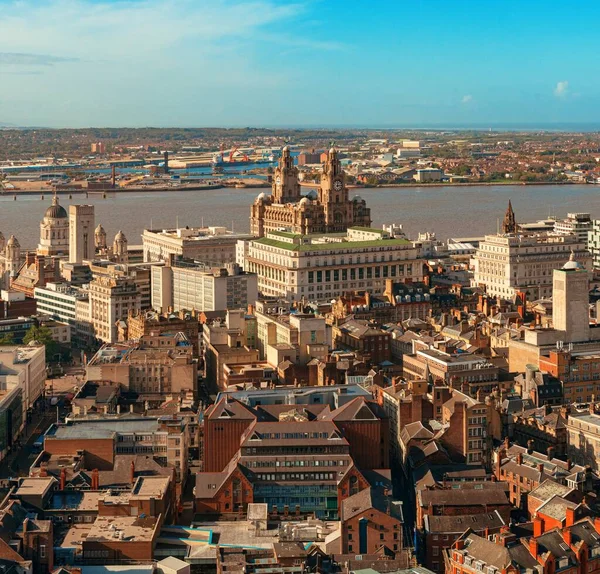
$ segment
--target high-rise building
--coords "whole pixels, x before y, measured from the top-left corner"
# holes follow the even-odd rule
[[[70,236],[69,247],[69,262],[74,263],[82,263],[83,260],[88,260],[93,259],[95,252],[95,218],[93,205],[69,205],[69,232]]]
[[[344,232],[351,226],[371,227],[370,210],[363,199],[357,196],[349,201],[345,174],[341,166],[337,151],[332,147],[323,166],[320,183],[317,192],[301,197],[298,170],[288,147],[286,146],[275,170],[271,196],[261,192],[251,207],[251,231],[254,236],[262,237],[268,232],[283,229],[296,234],[302,234]]]

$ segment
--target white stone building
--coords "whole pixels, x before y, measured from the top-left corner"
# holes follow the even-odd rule
[[[291,301],[298,301],[304,298],[309,301],[329,301],[345,291],[367,290],[373,293],[383,293],[386,279],[391,278],[397,281],[414,282],[423,280],[423,263],[418,245],[402,237],[395,237],[385,230],[369,228],[350,228],[347,233],[315,235],[301,235],[280,231],[269,232],[265,237],[249,242],[244,268],[258,275],[258,291],[268,297],[281,297]]]

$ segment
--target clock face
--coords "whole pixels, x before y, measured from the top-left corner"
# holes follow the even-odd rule
[[[276,179],[276,183],[279,184],[281,183],[281,177],[278,176]]]
[[[341,181],[340,180],[336,180],[333,185],[333,186],[336,191],[340,191],[342,189],[343,185]]]

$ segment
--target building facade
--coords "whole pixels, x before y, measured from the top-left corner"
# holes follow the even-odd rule
[[[143,256],[144,262],[168,261],[170,255],[181,258],[195,260],[210,266],[222,266],[236,261],[236,246],[238,240],[248,240],[251,236],[245,234],[230,232],[224,227],[187,227],[185,228],[146,230],[142,233]]]
[[[93,259],[95,254],[95,214],[93,205],[69,205],[69,263],[81,263],[85,260]]]
[[[359,197],[349,200],[346,176],[341,166],[337,151],[333,147],[329,152],[327,159],[323,165],[320,183],[316,193],[301,197],[298,170],[288,147],[285,147],[274,174],[271,196],[261,192],[251,207],[251,231],[254,236],[262,237],[268,232],[283,229],[296,234],[330,233],[343,232],[351,226],[371,227],[370,209],[366,207],[366,202]]]
[[[240,308],[245,308],[250,304],[254,303],[258,297],[258,280],[256,274],[243,272],[236,263],[228,264],[224,267],[211,267],[191,261],[176,260],[163,267],[153,266],[151,283],[152,301],[152,307],[156,310],[164,312],[169,309],[173,311],[186,310],[213,311]]]
[[[246,271],[258,274],[258,291],[268,297],[279,297],[292,301],[299,301],[303,298],[310,300],[329,301],[338,296],[341,291],[365,289],[377,293],[384,293],[386,286],[386,279],[390,278],[409,283],[422,281],[425,276],[418,246],[403,237],[392,236],[388,231],[366,228],[351,228],[344,234],[306,236],[280,231],[269,232],[265,237],[250,242],[244,267]]]
[[[134,281],[127,278],[112,276],[97,276],[89,285],[89,309],[90,313],[89,320],[93,327],[96,338],[109,343],[117,342],[117,320],[125,321],[130,313],[138,313],[141,309],[141,296]]]

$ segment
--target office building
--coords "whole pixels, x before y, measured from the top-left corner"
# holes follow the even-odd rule
[[[566,219],[562,220],[556,220],[554,223],[554,233],[567,235],[571,234],[576,236],[578,241],[587,245],[589,233],[592,231],[593,223],[589,213],[568,213]]]
[[[142,235],[143,257],[144,262],[168,261],[170,255],[180,258],[198,261],[210,266],[215,266],[219,267],[236,261],[236,246],[238,240],[247,240],[251,238],[249,234],[236,233],[229,231],[224,227],[188,227],[184,228],[145,230]]]
[[[205,411],[205,472],[197,473],[195,493],[197,513],[218,515],[230,512],[246,512],[250,503],[266,503],[269,509],[316,514],[320,518],[337,519],[343,500],[369,487],[369,477],[376,477],[378,483],[389,481],[388,438],[387,421],[376,403],[358,397],[332,412],[327,405],[306,406],[301,410],[289,404],[251,408],[227,396]]]
[[[138,313],[141,309],[141,295],[134,281],[128,277],[110,276],[97,276],[89,285],[89,321],[93,326],[95,337],[105,342],[112,343],[117,342],[117,321],[125,321],[130,313]]]
[[[600,469],[600,415],[596,414],[594,410],[594,403],[590,402],[590,412],[586,413],[574,413],[570,414],[567,420],[567,454],[572,461],[582,466],[589,466],[597,473]]]
[[[3,460],[21,434],[28,419],[28,415],[43,397],[46,377],[45,346],[0,346],[0,460]]]
[[[524,292],[530,300],[552,297],[552,272],[562,266],[572,252],[579,263],[587,269],[591,269],[591,256],[587,249],[587,242],[579,240],[577,236],[572,234],[534,233],[523,233],[518,230],[512,213],[512,223],[507,226],[506,222],[511,216],[512,208],[510,205],[503,226],[503,232],[496,235],[487,235],[480,244],[472,260],[474,271],[472,285],[485,288],[487,294],[505,299],[514,299],[518,292]]]
[[[386,279],[390,278],[409,283],[422,281],[424,276],[423,262],[420,258],[418,246],[404,237],[399,237],[386,230],[366,228],[349,228],[346,233],[308,236],[279,231],[268,232],[266,237],[249,242],[244,270],[258,274],[258,290],[265,297],[279,297],[292,301],[299,301],[303,298],[313,301],[330,301],[343,291],[366,290],[377,293],[383,293],[386,286]]]
[[[152,307],[160,311],[198,310],[203,311],[213,311],[240,308],[245,308],[256,301],[258,297],[258,280],[256,274],[243,272],[236,263],[227,264],[223,267],[211,267],[197,262],[178,259],[173,259],[163,267],[153,266],[151,283]]]

